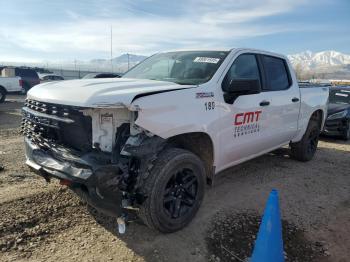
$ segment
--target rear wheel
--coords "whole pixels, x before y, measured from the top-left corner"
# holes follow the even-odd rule
[[[169,233],[179,230],[186,226],[194,217],[200,206],[204,195],[205,185],[205,169],[203,163],[197,156],[190,152],[182,149],[174,148],[168,148],[159,155],[154,165],[145,181],[142,189],[147,197],[140,210],[139,216],[146,225],[162,232]]]
[[[27,94],[28,90],[29,92],[30,86],[29,87],[28,83],[23,83],[22,89],[21,90],[21,94],[23,94],[23,95]]]
[[[6,97],[6,93],[7,93],[5,89],[1,87],[0,88],[0,103],[3,103],[5,101]]]
[[[302,161],[308,161],[312,159],[317,149],[318,141],[319,140],[320,128],[319,123],[315,120],[310,120],[309,124],[305,133],[301,141],[300,141],[296,143],[291,143],[291,157],[297,160]]]
[[[345,141],[350,140],[350,121],[348,121],[346,125],[346,129],[345,129],[343,134],[343,138]]]

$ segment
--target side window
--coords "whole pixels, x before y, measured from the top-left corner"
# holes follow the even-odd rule
[[[283,59],[269,56],[262,56],[262,60],[264,67],[266,82],[265,90],[270,91],[275,91],[288,89],[290,85],[290,81],[289,79],[285,61]]]
[[[244,54],[236,58],[224,79],[223,85],[230,85],[231,82],[235,80],[257,80],[259,81],[259,85],[261,86],[260,75],[257,60],[255,55],[253,54]]]

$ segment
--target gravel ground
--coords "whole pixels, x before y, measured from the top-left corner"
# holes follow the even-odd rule
[[[270,190],[274,188],[279,189],[287,261],[349,261],[350,253],[350,181],[349,177],[350,163],[350,142],[322,137],[316,157],[311,162],[303,163],[291,160],[288,156],[288,149],[284,148],[227,170],[218,175],[212,187],[207,190],[203,205],[191,224],[179,232],[165,235],[153,231],[142,225],[135,223],[130,224],[125,235],[118,235],[116,220],[103,215],[81,203],[77,197],[67,189],[56,182],[48,184],[29,170],[24,163],[23,142],[18,129],[23,96],[10,96],[5,104],[0,104],[0,166],[4,167],[0,172],[0,261],[194,261],[240,261],[249,256],[256,234],[261,215]]]

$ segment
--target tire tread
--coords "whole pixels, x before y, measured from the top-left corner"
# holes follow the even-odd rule
[[[311,160],[313,156],[308,155],[306,151],[307,143],[309,141],[307,141],[309,134],[313,128],[318,128],[318,132],[320,133],[318,121],[312,120],[310,120],[310,121],[307,128],[305,133],[300,141],[295,143],[291,143],[291,158],[292,158],[299,161],[305,162]]]
[[[150,164],[148,166],[147,174],[143,175],[142,191],[147,197],[146,199],[140,208],[138,215],[141,220],[149,227],[165,233],[174,232],[166,228],[157,220],[157,216],[155,206],[151,202],[152,194],[155,192],[153,187],[161,178],[160,174],[165,165],[177,156],[181,154],[187,154],[192,156],[190,157],[195,157],[198,161],[202,162],[199,158],[190,152],[186,150],[178,148],[166,148],[158,154],[158,157]],[[202,166],[204,171],[204,164],[203,166]]]

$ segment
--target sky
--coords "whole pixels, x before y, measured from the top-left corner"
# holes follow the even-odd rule
[[[149,55],[159,51],[188,48],[217,48],[252,47],[287,54],[293,54],[307,50],[316,51],[333,50],[350,54],[350,0],[205,0],[178,0],[174,1],[154,0],[57,0],[53,1],[43,0],[0,0],[0,61],[21,61],[26,62],[76,60],[86,61],[97,58],[110,59],[111,27],[113,38],[112,50],[114,56],[126,53]]]

